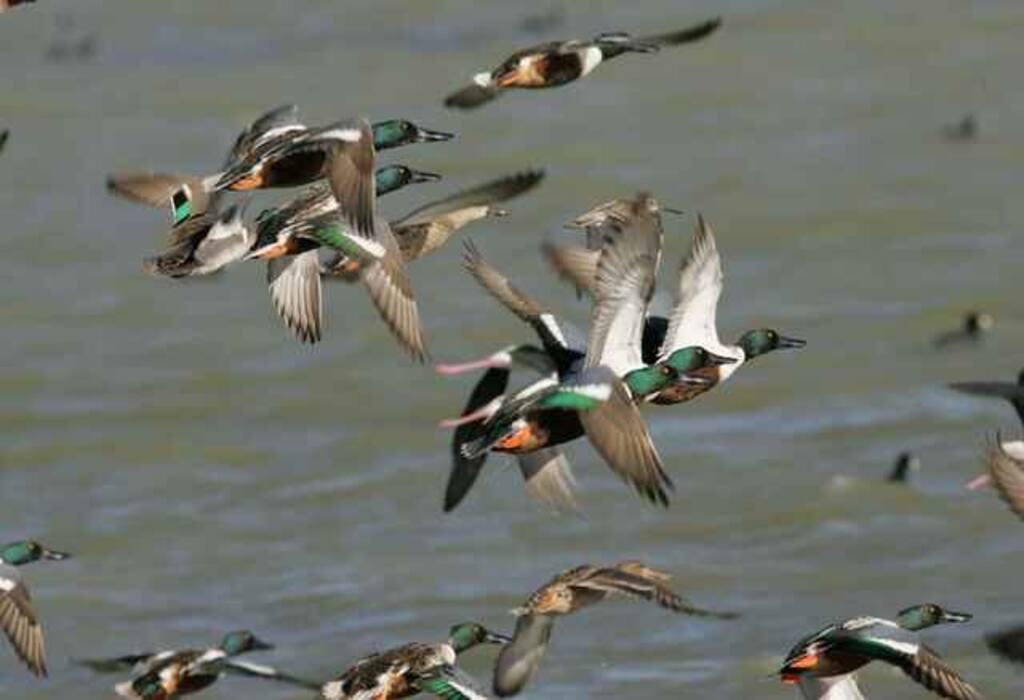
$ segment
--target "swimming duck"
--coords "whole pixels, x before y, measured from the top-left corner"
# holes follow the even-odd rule
[[[1020,664],[1024,663],[1024,625],[1019,624],[985,636],[986,644],[992,651],[1005,660]]]
[[[256,240],[245,257],[267,259],[267,282],[275,312],[301,342],[316,343],[322,338],[323,312],[321,277],[341,263],[334,261],[325,264],[320,261],[318,249],[323,247],[335,250],[337,258],[344,259],[353,269],[354,280],[358,280],[361,260],[371,263],[383,257],[384,249],[368,239],[348,235],[340,215],[338,202],[326,185],[319,183],[308,188],[286,204],[274,210],[266,210],[258,217]],[[378,196],[393,192],[412,184],[437,181],[441,176],[400,165],[391,165],[375,171],[375,182]]]
[[[994,326],[994,318],[991,314],[980,311],[970,311],[964,316],[961,328],[942,333],[935,338],[933,343],[936,348],[943,348],[968,342],[979,342],[985,334],[991,331]]]
[[[736,614],[710,611],[693,606],[665,584],[672,575],[636,561],[628,561],[609,566],[582,565],[564,571],[531,594],[522,605],[511,612],[518,617],[512,641],[502,648],[496,664],[493,681],[494,691],[500,698],[518,694],[534,674],[547,648],[556,618],[573,613],[603,601],[611,596],[623,596],[650,601],[669,611],[682,614],[723,619],[735,618]]]
[[[971,113],[967,113],[960,118],[957,122],[943,127],[942,132],[947,141],[956,142],[970,142],[977,139],[980,129],[978,120],[975,114]]]
[[[339,123],[325,129],[307,132],[302,138],[302,143],[293,143],[287,147],[299,152],[308,147],[312,152],[325,154],[324,170],[328,175],[328,183],[338,208],[325,215],[337,219],[339,225],[329,228],[321,221],[311,227],[319,236],[331,235],[331,246],[340,248],[345,254],[362,258],[361,279],[380,315],[394,335],[416,360],[425,360],[426,352],[418,311],[399,247],[388,222],[376,212],[375,154],[371,129],[365,118]],[[278,244],[263,247],[257,240],[257,249],[251,256],[272,259],[286,253],[305,252],[285,250]],[[299,273],[306,279],[312,274],[314,260],[307,259]],[[301,218],[298,225],[309,227],[311,223]],[[316,309],[307,309],[312,314]]]
[[[480,644],[504,644],[510,641],[509,637],[491,631],[477,623],[463,623],[452,627],[446,642],[432,644],[412,643],[370,655],[358,661],[336,679],[324,684],[320,696],[325,700],[391,700],[427,693],[448,700],[481,700],[487,698],[477,687],[477,683],[455,665],[458,655]]]
[[[0,153],[2,153],[6,145],[9,138],[10,132],[8,129],[3,129],[5,130],[0,131]]]
[[[510,88],[532,89],[558,87],[575,81],[587,75],[603,62],[627,53],[653,53],[666,46],[676,46],[701,40],[715,31],[721,25],[721,19],[717,18],[679,31],[637,38],[622,32],[604,33],[589,41],[577,40],[548,42],[516,52],[491,71],[476,74],[472,84],[457,91],[447,97],[444,103],[449,108],[472,109],[491,101]]]
[[[173,224],[178,224],[191,216],[200,216],[211,209],[217,210],[222,200],[222,195],[209,189],[210,182],[200,177],[174,173],[143,171],[126,171],[108,175],[107,188],[110,193],[141,204],[157,207],[171,206]],[[223,167],[227,168],[288,136],[305,131],[306,127],[298,120],[298,111],[296,105],[285,105],[273,109],[261,115],[240,133],[226,156]]]
[[[38,677],[46,677],[47,673],[43,631],[28,590],[17,567],[41,560],[60,561],[69,558],[69,554],[48,549],[35,541],[25,540],[8,544],[0,548],[0,626],[19,659]]]
[[[658,404],[670,404],[688,401],[725,381],[745,363],[756,357],[775,350],[805,347],[806,341],[783,336],[773,329],[760,329],[748,331],[732,346],[723,344],[719,339],[716,328],[716,312],[723,285],[722,265],[712,230],[703,217],[698,216],[698,222],[690,252],[683,262],[680,274],[677,296],[658,361],[672,367],[675,363],[674,354],[680,349],[698,345],[717,355],[732,358],[734,362],[706,367],[702,375],[710,381],[705,384],[681,384],[659,393],[652,401]]]
[[[897,458],[887,479],[891,483],[906,483],[909,479],[911,473],[920,470],[921,462],[917,456],[910,452],[903,452]]]
[[[239,660],[235,657],[248,652],[273,649],[273,646],[261,640],[248,630],[229,632],[217,647],[206,649],[173,650],[129,655],[105,659],[83,660],[79,663],[101,673],[131,671],[136,674],[132,680],[117,684],[115,690],[119,696],[134,700],[165,700],[202,691],[227,674],[234,674],[273,680],[311,689],[318,689],[318,685],[283,673],[271,667]]]
[[[949,384],[950,388],[966,394],[1005,399],[1014,409],[1023,426],[1024,424],[1024,368],[1018,374],[1016,382],[981,381],[961,382]]]
[[[243,219],[247,202],[229,207],[224,211],[209,210],[200,215],[187,217],[171,229],[169,236],[171,247],[160,255],[145,259],[143,268],[152,274],[174,278],[208,275],[220,271],[225,265],[244,259],[257,237]]]
[[[972,619],[970,614],[947,611],[935,604],[927,603],[902,610],[895,621],[869,616],[859,617],[832,624],[801,640],[791,650],[778,673],[785,683],[798,683],[803,676],[830,677],[847,675],[872,661],[881,661],[894,665],[920,684],[940,696],[957,700],[980,700],[982,696],[932,650],[921,642],[917,631],[942,623],[961,623]]]

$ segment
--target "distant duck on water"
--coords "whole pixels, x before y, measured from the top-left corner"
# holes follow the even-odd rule
[[[920,470],[921,466],[921,461],[916,455],[908,451],[900,454],[897,458],[893,466],[887,479],[890,483],[898,483],[903,484],[908,483],[912,474]]]
[[[966,313],[963,318],[961,328],[944,332],[935,337],[932,344],[937,348],[946,348],[951,346],[980,341],[988,333],[993,329],[995,322],[993,315],[982,311],[973,310]]]

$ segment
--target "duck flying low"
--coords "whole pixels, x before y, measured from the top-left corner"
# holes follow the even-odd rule
[[[8,544],[0,548],[0,627],[13,648],[17,656],[36,677],[47,677],[46,655],[42,628],[28,589],[18,568],[36,561],[60,561],[70,558],[68,554],[49,549],[35,541],[25,540]]]
[[[453,626],[447,640],[440,643],[411,643],[369,655],[357,661],[337,678],[322,685],[320,691],[320,700],[394,700],[424,693],[448,700],[485,700],[487,696],[479,688],[477,683],[456,665],[458,655],[481,644],[504,644],[510,641],[509,637],[491,631],[477,623],[468,622]]]
[[[858,617],[831,624],[797,642],[787,656],[778,674],[784,683],[799,684],[804,677],[825,678],[847,676],[873,661],[880,661],[897,667],[918,683],[939,696],[953,700],[982,700],[982,695],[931,649],[922,643],[918,631],[943,623],[962,623],[970,620],[972,615],[948,611],[935,604],[927,603],[902,610],[895,621],[869,616]]]
[[[589,74],[601,64],[616,57],[629,53],[654,53],[665,47],[687,44],[701,40],[715,32],[721,24],[721,19],[717,18],[678,31],[636,38],[624,32],[604,33],[590,40],[574,40],[549,42],[515,52],[493,70],[476,74],[471,84],[449,95],[444,102],[446,107],[465,110],[479,107],[495,99],[509,89],[537,89],[559,87],[573,82]]]
[[[649,601],[668,611],[685,615],[724,619],[736,618],[737,614],[710,611],[693,606],[667,585],[672,575],[636,561],[628,561],[609,566],[582,565],[564,571],[533,592],[522,605],[512,611],[518,618],[512,642],[502,648],[495,667],[493,682],[494,692],[501,697],[516,695],[521,691],[536,672],[549,644],[554,624],[558,617],[569,615],[613,597],[619,596]]]

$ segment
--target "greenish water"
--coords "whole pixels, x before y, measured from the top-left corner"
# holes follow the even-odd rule
[[[990,698],[1020,698],[1024,679],[986,652],[983,633],[1021,619],[1021,526],[991,493],[966,493],[987,432],[1020,430],[1008,408],[944,391],[946,381],[1014,376],[1024,362],[1021,294],[1024,149],[1024,5],[1013,0],[832,3],[804,1],[565,3],[559,26],[533,34],[521,18],[559,14],[555,2],[415,2],[41,0],[0,17],[0,124],[13,132],[0,161],[2,336],[0,347],[0,541],[30,536],[76,554],[75,560],[25,569],[45,625],[52,679],[36,682],[2,646],[0,696],[14,700],[112,696],[111,682],[72,665],[69,658],[214,642],[227,630],[247,626],[279,647],[262,659],[311,678],[330,678],[363,653],[403,641],[437,639],[462,618],[510,628],[508,610],[554,573],[573,564],[640,558],[676,573],[678,586],[698,605],[744,612],[736,623],[683,619],[635,602],[610,603],[561,622],[545,662],[525,698],[793,698],[794,691],[767,677],[795,639],[834,618],[863,613],[886,615],[925,599],[976,613],[974,623],[930,632],[926,638]],[[474,227],[468,234],[521,285],[582,324],[588,310],[550,276],[536,251],[561,222],[598,201],[648,187],[668,204],[707,215],[716,230],[728,280],[718,322],[727,339],[761,325],[809,340],[806,351],[762,357],[718,391],[690,405],[648,412],[652,431],[679,490],[668,512],[643,506],[583,444],[571,450],[587,519],[553,519],[528,502],[515,469],[495,460],[465,504],[451,516],[440,513],[449,446],[436,421],[458,412],[472,381],[443,379],[403,358],[359,289],[330,286],[326,340],[312,349],[295,344],[272,314],[260,266],[242,267],[206,283],[174,284],[145,276],[140,261],[160,248],[166,216],[107,197],[104,175],[120,168],[162,168],[198,173],[215,167],[240,126],[265,108],[295,101],[310,124],[361,113],[377,119],[401,116],[460,134],[451,144],[410,147],[388,157],[447,177],[385,201],[389,215],[490,177],[532,166],[548,167],[544,187],[511,205],[512,217]],[[720,34],[701,46],[619,60],[576,86],[543,94],[514,95],[470,115],[444,112],[439,103],[448,91],[518,46],[612,29],[661,32],[718,14],[727,18]],[[460,272],[458,243],[411,270],[431,349],[438,361],[468,358],[529,336]],[[934,352],[929,339],[974,306],[996,314],[996,330],[981,347]],[[889,670],[870,668],[862,683],[870,698],[924,698],[927,693]],[[303,698],[309,694],[231,678],[203,697]],[[925,466],[910,490],[881,482],[897,452],[915,450]],[[87,61],[48,61],[48,45],[95,33],[95,54]],[[980,138],[971,144],[946,143],[939,129],[970,110],[979,115]],[[667,273],[687,248],[691,220],[668,220]],[[485,678],[492,653],[467,655],[466,668]],[[74,28],[57,30],[57,15],[73,16]]]

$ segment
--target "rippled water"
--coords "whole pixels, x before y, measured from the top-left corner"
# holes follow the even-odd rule
[[[42,0],[0,18],[0,125],[13,131],[0,163],[3,295],[0,353],[0,541],[32,536],[78,555],[73,561],[25,569],[46,627],[52,679],[35,682],[4,647],[0,654],[0,695],[13,700],[110,696],[110,683],[70,664],[71,657],[215,642],[227,628],[250,627],[280,647],[260,659],[324,680],[365,652],[407,640],[439,638],[461,618],[508,628],[507,611],[554,572],[578,563],[640,558],[676,572],[680,588],[698,605],[743,611],[736,623],[680,619],[641,604],[612,603],[561,622],[530,698],[792,698],[795,693],[768,676],[794,640],[834,617],[895,611],[925,599],[976,613],[972,624],[928,632],[928,640],[992,698],[1020,698],[1024,679],[986,653],[982,633],[1024,618],[1021,608],[1021,527],[991,493],[965,493],[986,432],[1019,430],[1007,407],[950,394],[946,381],[1013,376],[1024,361],[1020,295],[1024,97],[1024,4],[1011,0],[821,3],[810,0],[703,2],[407,2]],[[389,160],[444,173],[446,180],[386,200],[394,215],[453,189],[529,166],[547,166],[545,186],[512,205],[513,217],[475,227],[469,235],[521,285],[582,323],[588,310],[546,272],[536,248],[562,221],[602,199],[648,187],[671,205],[705,213],[716,227],[728,282],[718,320],[726,338],[765,324],[810,341],[805,352],[764,356],[720,390],[690,405],[647,413],[678,491],[670,511],[650,509],[624,489],[585,445],[572,449],[587,519],[553,519],[527,501],[514,470],[496,459],[466,503],[451,516],[440,512],[449,438],[435,422],[458,411],[472,380],[445,380],[403,358],[359,290],[331,286],[326,341],[312,349],[294,343],[272,315],[259,266],[243,267],[210,282],[182,286],[145,276],[139,261],[159,248],[166,216],[107,197],[102,183],[110,170],[150,167],[198,172],[213,168],[241,125],[264,109],[291,100],[313,124],[355,114],[409,118],[460,134],[457,142],[392,151]],[[698,47],[616,61],[579,85],[546,94],[514,95],[472,115],[445,113],[440,98],[478,69],[529,42],[619,28],[653,33],[720,13],[727,18],[721,34]],[[458,360],[528,337],[524,327],[485,298],[460,270],[458,243],[411,271],[435,358]],[[973,306],[995,313],[997,329],[982,346],[936,353],[928,341]],[[926,693],[887,669],[867,669],[863,685],[871,698],[924,698]],[[232,678],[204,697],[302,698],[304,693]],[[911,489],[891,487],[880,479],[903,449],[917,451],[925,465]],[[974,144],[947,143],[939,129],[974,111],[982,128]],[[690,218],[669,221],[668,269],[688,246]],[[93,56],[63,61],[53,49],[95,35]],[[467,669],[486,677],[492,651],[467,654]]]

